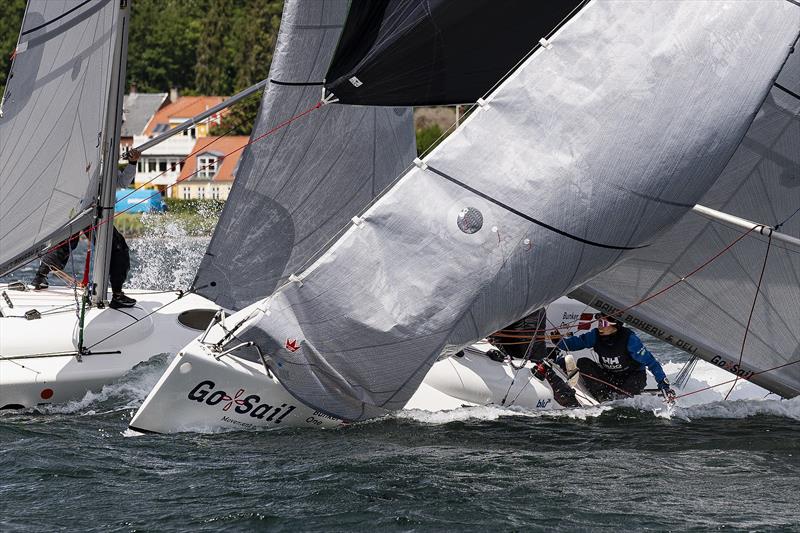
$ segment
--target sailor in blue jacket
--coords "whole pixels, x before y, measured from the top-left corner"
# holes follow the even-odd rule
[[[642,393],[646,384],[645,366],[649,369],[658,383],[658,387],[669,400],[676,396],[660,364],[645,347],[635,332],[623,326],[619,319],[605,315],[599,315],[597,327],[589,332],[578,336],[561,338],[557,343],[558,348],[569,350],[592,348],[598,356],[598,363],[587,357],[579,358],[576,363],[587,387],[596,399],[600,401],[611,399],[623,391],[631,396]]]

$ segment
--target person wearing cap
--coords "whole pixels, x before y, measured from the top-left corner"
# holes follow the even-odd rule
[[[647,381],[645,367],[650,370],[657,382],[659,388],[667,399],[674,399],[675,395],[661,365],[647,349],[634,331],[623,326],[622,321],[615,317],[602,314],[597,316],[597,327],[585,334],[569,337],[561,337],[556,331],[552,341],[561,349],[568,350],[593,349],[598,357],[598,363],[587,357],[577,359],[577,366],[589,391],[600,401],[611,399],[622,393],[632,396],[641,393],[644,389]]]

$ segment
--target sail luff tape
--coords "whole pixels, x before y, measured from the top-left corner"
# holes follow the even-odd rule
[[[415,158],[413,162],[415,166],[425,171],[428,167],[428,165],[423,161],[419,158]]]
[[[540,46],[548,50],[552,48],[552,43],[545,38],[541,38],[539,41]]]

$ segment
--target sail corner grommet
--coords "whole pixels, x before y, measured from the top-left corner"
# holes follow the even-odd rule
[[[483,98],[479,98],[476,102],[482,109],[487,109],[490,107],[488,102]]]
[[[543,48],[548,50],[552,48],[553,47],[552,43],[545,38],[541,38],[539,41],[539,45]]]
[[[415,158],[413,162],[415,166],[425,171],[428,167],[428,165],[423,161],[419,158]]]
[[[291,282],[296,283],[300,286],[304,285],[303,284],[303,278],[300,276],[296,274],[291,274],[288,279]]]
[[[351,220],[355,226],[359,228],[363,227],[365,221],[364,217],[354,216]]]

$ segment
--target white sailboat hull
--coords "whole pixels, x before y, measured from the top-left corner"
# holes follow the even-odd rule
[[[161,353],[175,353],[201,332],[196,319],[205,316],[211,317],[219,307],[197,294],[188,294],[179,299],[176,292],[156,293],[131,290],[127,293],[138,301],[135,307],[121,310],[88,308],[86,312],[84,334],[84,347],[88,348],[88,353],[78,354],[79,319],[73,291],[67,288],[53,288],[42,291],[16,291],[0,284],[0,291],[3,295],[0,309],[0,408],[27,408],[43,404],[60,403],[81,398],[90,390],[95,390],[119,378],[137,364]],[[41,314],[40,318],[26,319],[24,313],[34,309]],[[194,328],[185,323],[188,311],[195,319]]]
[[[208,344],[193,340],[172,362],[131,421],[130,427],[135,431],[161,433],[188,431],[213,431],[225,429],[277,429],[281,427],[334,427],[345,425],[344,421],[307,407],[292,396],[262,364],[227,354],[214,353]],[[553,391],[548,383],[533,376],[528,362],[523,369],[517,370],[507,362],[495,362],[483,354],[492,346],[484,342],[466,349],[463,356],[452,356],[436,362],[415,394],[404,408],[431,411],[437,411],[489,404],[548,410],[563,408],[554,400]],[[562,298],[547,308],[551,323],[572,322],[577,330],[579,315],[588,309],[569,298]],[[584,390],[582,395],[590,405],[595,403]],[[213,327],[209,339],[215,335]]]

